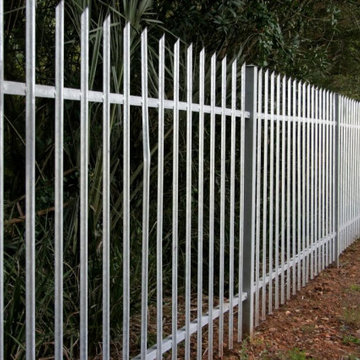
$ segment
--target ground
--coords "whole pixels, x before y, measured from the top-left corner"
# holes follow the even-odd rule
[[[360,359],[360,241],[357,241],[343,253],[340,259],[340,268],[332,266],[322,272],[286,304],[269,316],[256,330],[252,339],[246,339],[233,350],[226,353],[225,359],[229,360],[238,359],[277,359],[281,360],[324,359],[346,359],[351,360]]]

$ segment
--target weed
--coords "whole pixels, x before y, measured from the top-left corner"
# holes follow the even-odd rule
[[[360,360],[360,358],[358,356],[351,354],[345,359],[350,360]]]
[[[295,348],[288,351],[286,359],[287,358],[289,360],[306,360],[306,354],[305,352],[298,349],[299,348]]]
[[[345,335],[342,340],[344,344],[352,344],[350,343],[360,345],[360,339],[351,335]]]
[[[241,348],[239,352],[239,359],[244,360],[248,360],[248,339],[244,339],[242,342]]]
[[[356,326],[360,326],[360,309],[357,307],[353,308],[349,308],[349,307],[345,309],[344,314],[344,319],[345,323]]]
[[[268,349],[266,349],[262,351],[259,355],[259,359],[264,360],[269,360],[273,358],[271,353],[270,353]]]
[[[260,338],[262,337],[256,338],[255,336],[255,338],[251,340],[251,344],[255,346],[259,346],[264,345],[264,339]]]
[[[356,292],[360,292],[360,285],[358,284],[354,284],[350,286],[350,290]]]

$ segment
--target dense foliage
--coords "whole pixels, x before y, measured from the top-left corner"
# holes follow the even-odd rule
[[[355,0],[279,0],[275,1],[255,0],[180,0],[176,1],[154,0],[107,1],[99,0],[89,2],[91,16],[90,89],[102,89],[102,22],[109,12],[113,22],[111,39],[112,91],[122,92],[122,29],[126,21],[130,21],[132,28],[131,58],[132,74],[132,94],[140,94],[140,51],[139,34],[146,25],[149,29],[149,85],[151,95],[157,96],[157,41],[165,31],[167,44],[166,72],[168,97],[172,97],[172,47],[177,37],[181,37],[183,51],[188,44],[193,43],[195,55],[205,46],[208,59],[215,51],[221,60],[226,54],[229,61],[235,58],[272,69],[360,99],[359,62],[360,56],[360,3]],[[5,139],[6,275],[5,282],[6,326],[5,330],[7,358],[15,354],[17,359],[24,357],[25,319],[24,297],[25,259],[24,233],[25,151],[24,98],[6,96]],[[53,101],[38,98],[36,126],[37,135],[36,154],[37,166],[36,207],[39,212],[36,220],[37,292],[37,355],[45,357],[53,353],[53,266],[54,146]],[[65,184],[64,230],[65,246],[64,283],[64,324],[66,352],[70,358],[76,358],[78,351],[79,300],[78,295],[79,265],[79,103],[67,101],[65,105]],[[102,106],[91,103],[89,186],[89,290],[91,354],[97,354],[101,348],[101,287],[102,143]],[[112,322],[112,338],[115,348],[121,334],[122,284],[122,109],[114,106],[112,110],[111,185],[111,220],[112,242],[111,262],[112,284],[111,300]],[[141,125],[139,109],[132,112],[131,178],[132,222],[131,245],[132,249],[131,278],[132,314],[138,314],[141,277],[141,224],[142,160]],[[5,1],[5,75],[7,80],[25,81],[25,19],[24,0]],[[38,0],[37,5],[37,83],[54,84],[55,0]],[[80,62],[79,55],[80,14],[86,3],[80,0],[68,0],[66,4],[65,37],[65,87],[79,87]],[[164,285],[171,283],[171,191],[164,194]],[[172,116],[166,113],[165,168],[165,186],[171,190],[172,171]],[[183,284],[184,231],[185,187],[181,186],[179,191],[180,207],[180,288]],[[152,169],[152,203],[156,202],[157,121],[151,122],[153,164]],[[184,184],[185,146],[185,124],[181,123],[180,184]],[[156,206],[151,211],[151,259],[155,260],[156,212]],[[156,274],[155,261],[150,260],[150,302],[154,302]],[[185,55],[182,51],[181,70],[184,75]],[[184,79],[182,75],[181,98],[185,96]],[[151,119],[157,119],[156,111],[150,111]],[[194,81],[194,98],[197,98],[197,85]],[[193,237],[196,244],[196,223],[195,219]],[[208,173],[208,159],[205,159],[205,172]],[[140,339],[132,339],[136,348]],[[169,287],[165,287],[165,296],[169,295]],[[194,246],[194,262],[196,262],[196,245]],[[205,78],[209,89],[209,73]],[[197,144],[197,136],[194,130],[194,143]],[[206,174],[205,187],[209,184]]]

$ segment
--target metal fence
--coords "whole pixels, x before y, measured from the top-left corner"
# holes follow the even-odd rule
[[[148,97],[148,56],[147,29],[141,35],[141,94],[130,94],[130,24],[125,26],[123,39],[123,93],[111,93],[110,34],[111,19],[107,18],[103,27],[103,91],[93,91],[88,89],[89,49],[89,13],[87,8],[81,16],[81,85],[79,89],[64,88],[64,1],[60,2],[56,10],[56,70],[55,87],[35,84],[35,0],[26,0],[26,83],[16,83],[4,79],[3,28],[3,0],[0,9],[0,327],[0,359],[9,358],[11,354],[3,354],[8,335],[4,333],[4,191],[4,95],[24,96],[26,100],[26,350],[26,359],[36,359],[35,289],[36,268],[35,203],[35,99],[41,97],[55,99],[55,207],[54,260],[55,264],[54,315],[54,359],[63,358],[63,228],[63,181],[64,101],[79,101],[81,118],[80,215],[80,359],[88,359],[88,279],[88,223],[89,103],[101,103],[103,107],[103,198],[102,245],[103,259],[102,350],[103,360],[111,357],[111,329],[110,293],[112,288],[110,272],[110,246],[119,236],[110,232],[111,209],[110,204],[110,110],[112,103],[122,107],[123,119],[123,223],[122,244],[123,248],[122,359],[135,355],[141,359],[222,357],[224,346],[232,348],[234,339],[241,342],[243,331],[250,334],[258,324],[330,264],[338,261],[339,255],[359,234],[360,215],[359,180],[359,103],[324,89],[252,66],[228,64],[225,57],[221,62],[221,75],[218,70],[216,55],[212,55],[208,69],[204,50],[198,57],[199,63],[194,62],[192,45],[186,49],[186,73],[180,74],[180,41],[176,42],[170,58],[173,63],[173,98],[165,98],[165,38],[159,40],[158,98]],[[140,347],[132,349],[130,340],[132,316],[130,303],[131,230],[130,212],[131,204],[130,172],[132,159],[130,149],[132,108],[141,108],[143,154],[142,213],[138,214],[142,236],[141,321],[134,334],[141,336]],[[156,203],[150,201],[151,172],[152,168],[150,142],[157,144]],[[164,161],[164,137],[165,115],[172,125],[170,142],[171,160]],[[149,305],[149,268],[156,266],[156,304]],[[185,252],[184,268],[179,268],[179,218],[183,217]],[[149,264],[149,230],[156,225],[156,264]],[[149,129],[149,109],[155,109],[158,123],[158,138],[152,138]],[[172,208],[171,223],[164,223],[163,214],[165,191]],[[171,266],[171,289],[163,289],[163,267]],[[186,75],[187,100],[179,100],[179,80]],[[179,212],[179,187],[185,187],[186,205],[184,211]],[[149,346],[149,320],[156,324],[155,345]],[[185,178],[181,176],[179,150],[185,150]],[[164,182],[164,166],[172,166],[172,180]],[[171,258],[163,264],[163,246],[171,247]],[[181,122],[186,125],[186,138],[183,144],[179,137]],[[192,89],[194,81],[198,81],[198,100],[194,101]],[[210,70],[211,88],[205,90],[205,74]],[[151,225],[150,208],[156,208],[156,221]],[[155,308],[156,320],[149,318],[149,306]],[[163,238],[163,227],[169,227],[170,238]],[[221,93],[216,93],[216,81],[221,81]],[[169,327],[165,322],[164,308],[168,313]],[[182,287],[178,285],[179,272],[183,278]],[[194,79],[193,70],[196,66],[199,77]]]

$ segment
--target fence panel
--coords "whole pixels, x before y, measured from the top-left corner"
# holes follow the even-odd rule
[[[80,50],[81,58],[79,89],[64,86],[64,0],[56,7],[55,86],[36,84],[35,0],[26,1],[26,81],[22,83],[4,80],[4,10],[0,0],[0,334],[0,360],[14,355],[5,351],[7,340],[11,334],[5,333],[6,317],[4,290],[8,280],[4,274],[6,249],[4,184],[6,164],[4,160],[4,95],[25,97],[26,165],[25,177],[26,195],[25,233],[26,247],[25,354],[19,354],[29,360],[40,356],[36,343],[36,191],[36,98],[55,99],[54,168],[54,357],[61,360],[64,350],[64,238],[64,120],[65,102],[74,101],[80,104],[80,154],[78,184],[80,225],[79,234],[79,347],[75,356],[83,360],[95,354],[89,353],[89,319],[95,307],[89,307],[89,265],[92,255],[88,250],[93,238],[90,228],[89,175],[92,104],[102,105],[102,210],[101,235],[102,357],[110,360],[115,340],[121,344],[120,356],[124,359],[135,358],[144,359],[221,357],[225,347],[233,348],[234,338],[241,342],[244,333],[252,333],[256,326],[330,264],[338,261],[339,256],[360,234],[359,162],[356,155],[360,152],[360,104],[356,101],[270,71],[223,58],[220,64],[215,53],[207,60],[205,49],[194,55],[192,45],[183,50],[178,39],[172,51],[167,48],[164,35],[158,42],[157,97],[149,97],[148,31],[144,29],[140,38],[141,64],[132,64],[132,28],[128,23],[123,30],[123,92],[112,92],[113,75],[111,65],[111,18],[107,17],[103,25],[102,92],[89,88],[89,8],[81,14]],[[122,188],[118,209],[112,200],[112,109],[116,106],[121,113],[122,154],[115,154],[121,160]],[[115,283],[111,272],[112,252],[115,243],[122,245],[117,269],[121,269],[121,285]],[[112,318],[111,296],[116,287],[121,290],[122,319]],[[141,94],[132,94],[132,73],[141,74]],[[114,214],[122,218],[121,234],[112,231],[111,224]],[[132,145],[137,141],[142,141],[141,158],[131,157]],[[141,265],[135,262],[137,236],[139,232],[141,247]],[[131,275],[135,267],[141,267],[141,278]],[[134,132],[135,123],[141,119],[141,134]],[[134,177],[143,194],[134,194]],[[184,76],[185,92],[181,94],[180,83]],[[181,67],[183,52],[186,57],[185,68]],[[134,162],[140,171],[134,171]]]

